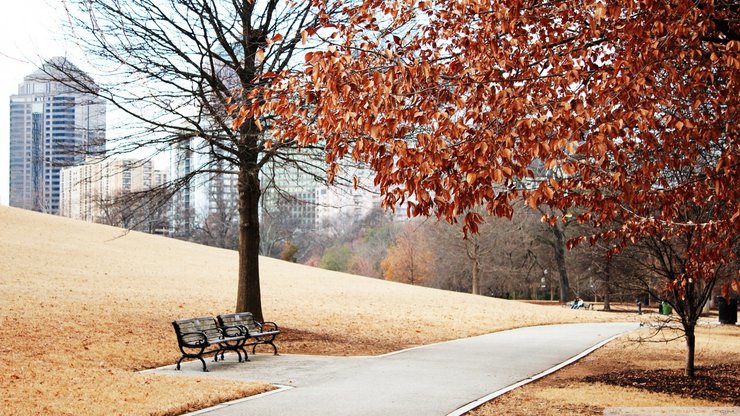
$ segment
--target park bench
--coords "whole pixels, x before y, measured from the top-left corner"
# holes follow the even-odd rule
[[[249,335],[240,327],[232,327],[225,325],[220,325],[214,317],[202,317],[178,320],[172,322],[177,336],[179,348],[182,354],[175,369],[180,370],[180,364],[184,358],[198,358],[202,363],[204,372],[208,371],[206,364],[202,357],[207,354],[215,353],[214,361],[218,361],[219,352],[222,360],[224,351],[229,350],[234,351],[238,354],[239,362],[242,362],[241,352],[244,352],[244,361],[248,361],[247,351],[243,348]]]
[[[275,355],[278,355],[278,351],[274,342],[275,338],[280,332],[278,325],[273,322],[258,322],[250,312],[240,312],[242,313],[222,314],[217,317],[219,325],[224,328],[229,327],[237,327],[242,329],[243,333],[247,338],[246,346],[252,346],[252,352],[254,355],[257,345],[263,344],[272,346]]]

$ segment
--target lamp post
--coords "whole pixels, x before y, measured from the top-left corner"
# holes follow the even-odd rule
[[[541,288],[545,289],[548,285],[548,281],[547,278],[548,270],[544,268],[543,272],[543,276],[541,279]],[[552,301],[554,297],[554,293],[552,289],[552,285],[550,285],[550,300]]]

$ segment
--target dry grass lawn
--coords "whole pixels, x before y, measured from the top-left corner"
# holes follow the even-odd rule
[[[673,337],[669,331],[652,338],[653,331],[643,330],[639,333],[621,337],[578,362],[556,373],[506,394],[469,413],[472,416],[486,416],[501,415],[522,416],[535,414],[545,416],[580,415],[602,415],[605,408],[616,407],[729,406],[738,405],[740,397],[727,395],[715,400],[696,399],[697,393],[669,394],[649,391],[639,386],[618,386],[597,382],[588,382],[589,377],[621,372],[626,369],[646,374],[672,368],[679,372],[684,368],[685,346],[683,339],[667,342],[639,342],[640,339],[665,340]],[[740,379],[737,370],[740,366],[740,326],[700,326],[697,332],[697,346],[696,363],[699,375],[703,374],[702,367],[720,364],[731,366],[734,370],[733,379],[735,393]],[[665,387],[670,387],[671,379],[664,379]]]
[[[16,415],[63,414],[76,415],[165,415],[176,414],[270,389],[267,385],[136,374],[137,370],[172,364],[180,357],[170,322],[174,319],[231,312],[235,301],[237,253],[134,232],[126,234],[120,229],[4,207],[0,207],[0,390],[0,413]],[[629,316],[588,311],[574,311],[410,286],[322,270],[265,258],[261,259],[263,304],[266,318],[278,322],[285,331],[278,342],[282,353],[361,355],[382,353],[405,347],[529,325],[571,322],[625,320]]]

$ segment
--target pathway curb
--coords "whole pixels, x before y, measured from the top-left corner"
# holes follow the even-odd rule
[[[448,414],[447,416],[461,416],[470,411],[494,399],[519,387],[523,386],[553,373],[583,358],[617,338],[631,331],[625,331],[595,345],[575,356],[538,374],[532,376],[516,383],[494,392],[468,404]]]
[[[226,402],[210,407],[192,412],[182,414],[181,416],[196,416],[206,414],[219,409],[226,408],[230,406],[268,396],[279,393],[288,390],[295,388],[291,386],[280,385],[276,384],[271,384],[278,388],[273,390],[262,393]]]

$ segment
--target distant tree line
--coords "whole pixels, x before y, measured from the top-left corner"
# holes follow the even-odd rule
[[[380,209],[374,210],[360,221],[352,221],[340,214],[317,230],[298,233],[289,215],[264,218],[263,254],[326,269],[441,289],[512,299],[535,299],[567,302],[576,296],[604,303],[604,308],[609,310],[611,300],[634,302],[639,299],[644,303],[661,297],[657,275],[644,264],[645,256],[638,253],[637,248],[610,256],[611,245],[597,240],[593,245],[583,244],[568,250],[566,242],[583,235],[591,235],[598,230],[569,219],[552,224],[541,220],[546,212],[520,204],[515,205],[513,220],[490,217],[480,227],[478,234],[469,234],[465,239],[461,226],[431,219],[410,221],[397,219]],[[564,281],[567,289],[562,291]]]

